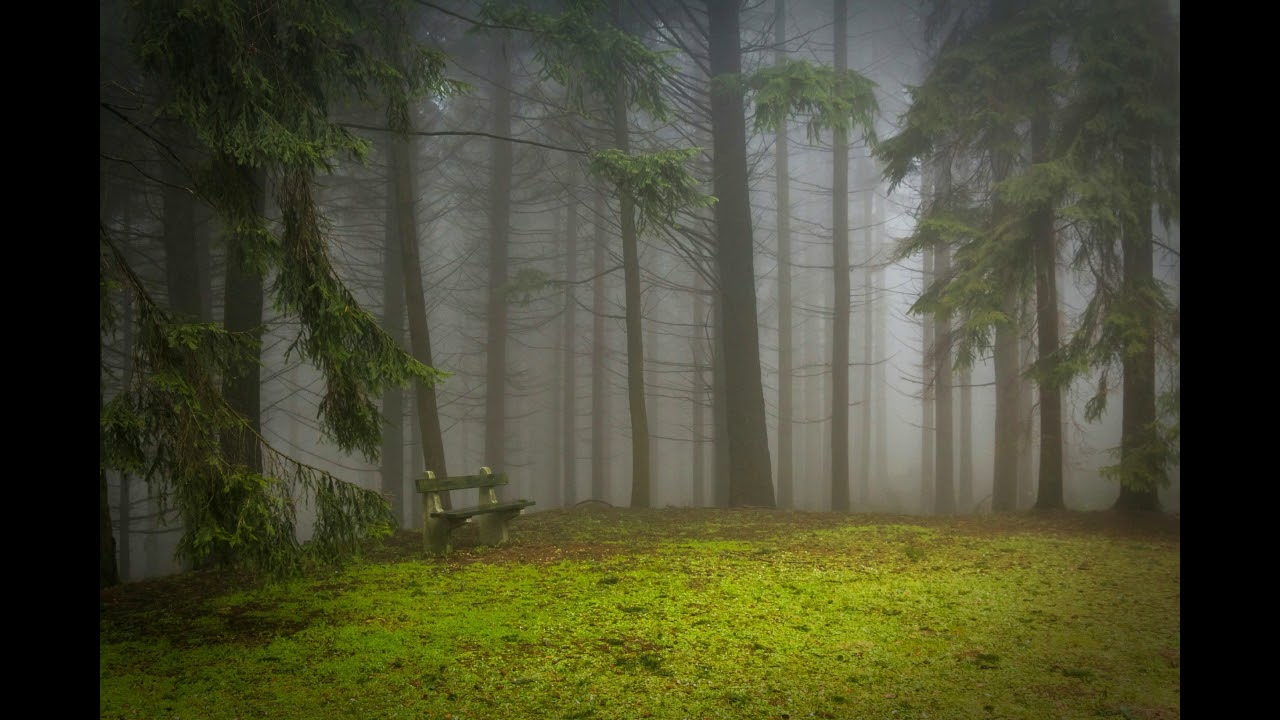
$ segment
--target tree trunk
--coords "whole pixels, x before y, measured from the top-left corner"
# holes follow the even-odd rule
[[[711,102],[715,175],[714,183],[717,257],[724,318],[724,360],[726,380],[730,471],[729,478],[729,506],[775,506],[774,488],[772,483],[761,372],[754,267],[754,249],[746,154],[746,132],[743,99],[739,92],[722,90],[712,92]],[[738,0],[708,0],[710,65],[714,88],[716,78],[741,75]]]
[[[847,130],[835,128],[833,143],[833,188],[832,192],[833,236],[834,315],[832,358],[832,394],[831,453],[832,463],[831,508],[834,513],[850,511],[849,444],[849,399],[850,270],[848,216],[848,150]],[[837,74],[847,71],[847,0],[835,0],[834,63]]]
[[[100,590],[117,585],[120,581],[117,562],[116,543],[113,533],[107,477],[105,465],[100,466]],[[106,449],[105,438],[100,429],[100,456],[105,456]],[[100,416],[105,403],[102,390],[100,385]]]
[[[997,326],[995,334],[994,363],[996,397],[992,508],[993,512],[1012,512],[1018,510],[1018,438],[1021,431],[1019,424],[1019,331],[1013,319],[1017,317],[1017,299],[1011,291],[1005,298],[1003,310],[1010,321]]]
[[[223,380],[223,393],[228,405],[246,420],[247,426],[229,430],[221,439],[224,455],[231,464],[254,473],[262,473],[261,422],[261,367],[256,361],[228,371]],[[233,233],[228,242],[224,304],[224,327],[227,332],[252,337],[256,358],[260,357],[263,328],[263,280],[243,251],[244,243]],[[264,170],[240,167],[241,179],[252,194],[253,212],[259,215],[263,213],[266,177]],[[216,565],[233,561],[230,548],[225,548],[208,558],[209,563]],[[223,517],[220,521],[225,528],[233,526],[236,519]],[[241,504],[233,499],[222,507],[237,508]]]
[[[730,497],[730,475],[729,424],[728,396],[725,363],[725,343],[724,339],[725,327],[722,295],[715,295],[713,315],[714,321],[713,352],[713,420],[714,424],[713,443],[713,503],[715,507],[729,507]]]
[[[1066,496],[1076,490],[1072,461],[1073,445],[1073,434],[1072,430],[1075,417],[1073,407],[1069,404],[1070,384],[1059,389],[1061,416],[1061,440],[1059,444],[1062,456],[1063,499],[1065,507],[1070,502]],[[1058,338],[1068,337],[1067,319],[1070,311],[1066,304],[1063,292],[1058,292],[1057,318]],[[1056,263],[1055,272],[1055,288],[1069,288],[1063,263]],[[1072,485],[1068,486],[1069,481]]]
[[[263,329],[263,279],[249,263],[242,250],[242,243],[233,236],[229,242],[226,270],[224,309],[224,328],[231,333],[249,334],[254,340],[255,346],[260,346]],[[253,362],[224,378],[224,394],[229,404],[248,421],[249,431],[231,432],[224,445],[228,458],[235,463],[243,465],[253,472],[262,472],[261,449],[258,438],[261,428],[261,377],[259,364]],[[260,215],[264,208],[266,175],[265,171],[241,168],[242,181],[253,189],[253,212]]]
[[[646,428],[662,428],[662,404],[658,370],[660,346],[658,332],[658,324],[661,319],[661,303],[654,302],[651,308],[644,331],[645,339],[644,347],[649,356],[645,360]],[[654,486],[662,476],[661,454],[664,450],[669,453],[673,449],[660,447],[660,438],[653,434],[648,433],[648,473],[650,478],[649,507],[660,501],[660,485]],[[665,271],[658,263],[652,267],[659,277],[665,277]]]
[[[401,256],[400,263],[403,273],[403,296],[408,316],[411,351],[416,360],[430,367],[434,365],[422,274],[415,208],[414,167],[414,142],[411,137],[397,137],[392,140],[393,168],[395,191],[396,225]],[[436,390],[434,386],[421,382],[415,382],[415,402],[424,469],[434,472],[437,478],[448,478],[448,473]],[[445,493],[445,508],[450,500]]]
[[[775,156],[778,280],[778,422],[777,436],[778,448],[778,507],[788,509],[794,507],[793,478],[793,385],[792,288],[790,217],[789,141],[787,135],[787,124],[784,119],[776,130]],[[785,59],[786,23],[785,0],[775,0],[775,64],[781,65]]]
[[[875,447],[875,471],[872,480],[882,488],[890,486],[888,463],[889,452],[888,429],[886,364],[889,357],[886,342],[886,303],[877,299],[875,307],[875,329],[873,343],[879,362],[875,365],[874,382],[874,408],[873,421],[876,440]],[[883,272],[875,272],[872,291],[877,293],[884,277]]]
[[[1012,288],[1014,284],[1009,277],[1000,309],[1008,320],[996,326],[993,354],[996,403],[994,422],[994,444],[992,502],[992,512],[1013,512],[1019,509],[1018,469],[1020,438],[1023,432],[1019,417],[1021,373],[1021,362],[1019,316],[1019,299]],[[1006,179],[1012,170],[1013,158],[1006,150],[991,147],[989,154],[992,172],[991,183],[995,185]],[[992,202],[992,226],[998,226],[1008,219],[1009,209],[997,198]]]
[[[869,502],[871,463],[871,443],[873,420],[872,378],[874,365],[873,324],[875,294],[872,284],[872,272],[873,254],[872,241],[873,225],[872,218],[875,175],[874,160],[868,155],[859,163],[862,169],[860,180],[863,201],[861,218],[864,229],[863,255],[861,264],[862,292],[862,336],[863,340],[860,396],[862,404],[860,416],[858,475],[859,507],[866,508]]]
[[[1059,328],[1057,278],[1057,245],[1052,206],[1047,204],[1037,210],[1032,220],[1036,280],[1037,356],[1041,364],[1047,365],[1059,347]],[[1039,385],[1040,451],[1035,509],[1059,509],[1064,508],[1062,408],[1060,387],[1055,383],[1040,381]],[[1031,162],[1035,164],[1049,161],[1048,149],[1050,122],[1047,112],[1039,112],[1031,120]]]
[[[575,197],[571,196],[567,205],[566,225],[565,298],[562,313],[562,359],[560,371],[561,377],[561,455],[562,473],[561,505],[570,506],[577,502],[576,455],[576,392],[577,388],[576,357],[577,330],[576,325],[576,299],[575,294],[577,273],[579,220]],[[569,187],[577,186],[578,178],[576,164],[570,164]]]
[[[935,512],[940,515],[953,515],[956,511],[956,500],[954,478],[954,458],[951,325],[949,311],[944,309],[937,312],[934,317],[936,414],[935,425],[936,444],[935,487]],[[940,243],[934,247],[934,265],[938,283],[948,283],[950,274],[950,247],[945,243]],[[949,172],[944,171],[944,177],[949,176]]]
[[[692,342],[692,427],[691,431],[693,446],[692,503],[695,508],[710,505],[707,489],[705,450],[705,382],[706,344],[704,327],[705,303],[702,276],[699,272],[695,277],[695,284],[693,292],[693,326],[694,330]]]
[[[131,476],[126,473],[120,473],[118,499],[118,532],[119,578],[127,582],[132,574],[132,563],[130,539],[132,521],[131,514]],[[127,391],[132,382],[133,366],[134,325],[132,295],[126,292],[122,299],[121,319],[123,368],[121,379],[121,387]]]
[[[405,288],[405,272],[403,268],[398,222],[399,183],[396,150],[392,149],[389,186],[385,221],[383,262],[383,308],[382,327],[399,345],[404,346]],[[404,523],[404,391],[398,386],[389,386],[383,392],[383,428],[382,451],[380,459],[381,491],[389,499],[394,517],[400,522]]]
[[[113,532],[108,483],[104,464],[100,464],[100,590],[119,584],[120,574],[117,561],[116,542]],[[109,223],[113,214],[112,206],[114,198],[107,175],[104,171],[105,160],[100,160],[100,222]],[[105,404],[104,390],[102,386],[105,378],[100,375],[100,417]],[[106,450],[105,439],[100,426],[100,458],[105,458]],[[131,313],[124,313],[124,323],[132,323]],[[100,127],[100,144],[105,135]],[[122,518],[122,532],[125,526]],[[125,514],[122,508],[121,515]]]
[[[1019,429],[1017,455],[1018,471],[1018,509],[1032,508],[1035,504],[1036,480],[1034,470],[1035,441],[1038,435],[1036,431],[1035,393],[1036,387],[1027,374],[1035,350],[1029,336],[1020,331],[1030,323],[1020,320],[1018,384],[1018,425]],[[1031,296],[1024,296],[1021,300],[1021,318],[1029,318],[1033,312]]]
[[[619,197],[621,234],[623,254],[625,298],[625,319],[627,350],[627,386],[631,427],[631,451],[632,469],[630,507],[649,507],[651,498],[650,461],[650,442],[646,403],[642,322],[642,303],[634,199],[625,193]],[[613,100],[612,119],[615,147],[625,153],[629,153],[629,124],[626,106],[626,85],[619,80]],[[621,1],[613,0],[614,23],[621,27]]]
[[[922,381],[921,404],[921,514],[932,514],[934,506],[934,484],[935,440],[934,425],[935,421],[934,382],[935,353],[934,324],[930,318],[924,318],[921,323],[922,329],[922,354],[921,375]],[[927,249],[923,254],[922,263],[922,288],[928,288],[933,281],[933,253]]]
[[[489,218],[491,226],[489,242],[486,362],[485,444],[484,451],[485,464],[496,472],[506,471],[506,398],[508,310],[505,297],[508,269],[511,189],[513,169],[513,152],[511,142],[495,139],[491,142],[492,154]],[[506,45],[501,36],[495,36],[492,46],[494,75],[493,134],[503,138],[511,136],[511,75]]]
[[[162,193],[164,203],[163,228],[166,280],[170,309],[187,323],[202,320],[205,301],[202,295],[201,273],[198,260],[195,219],[195,200],[185,186],[189,181],[177,166],[171,164],[166,166],[166,183]]]
[[[1131,183],[1140,189],[1136,222],[1126,222],[1122,231],[1121,241],[1123,257],[1122,297],[1136,330],[1132,332],[1122,355],[1123,387],[1121,456],[1121,485],[1114,509],[1124,511],[1155,511],[1159,509],[1158,491],[1164,472],[1155,434],[1156,410],[1155,339],[1154,335],[1155,311],[1149,295],[1155,292],[1151,210],[1152,151],[1149,142],[1125,153],[1124,164]]]
[[[603,194],[596,192],[594,213],[595,223],[593,243],[593,332],[592,359],[592,463],[591,498],[604,501],[608,496],[608,434],[612,425],[608,417],[607,391],[605,362],[607,343],[605,332],[606,298],[605,274],[606,236],[602,219],[606,208]]]
[[[960,372],[959,451],[958,484],[959,499],[958,506],[963,512],[971,512],[974,508],[972,426],[972,369],[967,366]]]
[[[805,364],[811,371],[805,376],[806,434],[806,476],[809,486],[824,494],[822,507],[829,510],[830,494],[829,480],[831,476],[830,427],[830,382],[831,374],[829,366],[832,322],[826,308],[831,307],[832,281],[819,282],[815,280],[811,282],[817,289],[814,304],[820,310],[806,322]],[[807,258],[806,264],[812,267],[830,264],[829,256],[821,252],[822,258]],[[809,246],[813,255],[820,254],[816,246]]]
[[[421,449],[421,425],[415,406],[414,411],[408,413],[408,436],[411,440],[411,447],[407,448],[408,462],[408,476],[415,479],[423,476],[424,468],[424,453]],[[408,528],[417,531],[422,530],[425,525],[423,513],[423,504],[419,501],[408,503]],[[416,486],[412,486],[415,492],[416,499]]]

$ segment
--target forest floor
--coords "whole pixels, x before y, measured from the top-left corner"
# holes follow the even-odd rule
[[[454,551],[444,559],[423,555],[421,533],[403,531],[369,549],[363,561],[282,583],[263,584],[232,573],[200,572],[128,584],[103,592],[100,625],[100,716],[104,718],[801,718],[1136,718],[1166,720],[1180,717],[1180,520],[1172,515],[1062,512],[938,517],[737,509],[621,509],[586,502],[571,509],[528,513],[513,521],[509,546],[481,547],[471,526],[454,531]]]

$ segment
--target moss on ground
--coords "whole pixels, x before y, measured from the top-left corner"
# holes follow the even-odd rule
[[[102,718],[752,718],[1176,718],[1180,716],[1180,540],[1176,519],[1069,513],[951,518],[675,508],[663,510],[600,509],[533,513],[514,521],[509,547],[480,547],[467,527],[455,533],[455,552],[445,559],[422,557],[420,534],[405,532],[370,552],[363,562],[282,584],[259,586],[242,577],[199,572],[105,591],[100,628],[100,713]]]

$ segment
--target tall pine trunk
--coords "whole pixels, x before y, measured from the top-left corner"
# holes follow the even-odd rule
[[[399,345],[404,346],[405,280],[398,224],[399,202],[397,163],[394,147],[389,160],[383,258],[383,306],[382,327]],[[405,507],[404,498],[404,390],[393,385],[384,389],[382,410],[383,420],[382,450],[380,459],[381,491],[389,499],[394,517],[403,524]]]
[[[972,421],[972,369],[966,365],[960,372],[959,380],[960,386],[959,433],[959,464],[957,472],[958,484],[958,506],[962,512],[974,512]]]
[[[934,384],[935,352],[934,324],[931,318],[923,318],[921,322],[922,332],[922,351],[921,374],[922,383],[921,400],[921,447],[920,510],[922,514],[931,514],[934,508],[935,442],[934,424],[935,420]],[[933,270],[933,253],[925,249],[922,259],[922,287],[928,288],[935,277]]]
[[[562,359],[559,371],[561,375],[561,463],[562,467],[561,486],[561,505],[569,506],[577,502],[576,412],[577,372],[576,362],[577,356],[576,298],[575,294],[577,275],[579,219],[575,196],[571,195],[567,205],[565,263],[565,296],[562,311]],[[570,164],[569,187],[575,187],[578,181],[577,164]]]
[[[790,208],[789,146],[785,119],[776,130],[775,162],[778,281],[778,420],[777,432],[778,452],[778,506],[782,508],[794,507],[793,479],[793,389],[792,290]],[[775,0],[775,65],[785,62],[786,21],[786,0]]]
[[[834,315],[832,355],[831,490],[831,510],[835,512],[850,511],[849,444],[849,388],[850,274],[848,212],[848,142],[846,129],[837,127],[834,131],[833,147],[832,226],[834,294]],[[847,0],[836,0],[834,30],[834,65],[838,75],[847,71]]]
[[[1036,409],[1036,387],[1029,377],[1028,372],[1035,349],[1029,334],[1022,328],[1029,328],[1030,322],[1026,319],[1031,317],[1033,310],[1033,298],[1025,294],[1021,300],[1020,328],[1018,381],[1018,398],[1019,434],[1017,454],[1018,476],[1018,509],[1034,508],[1036,487],[1035,466],[1036,443],[1038,439]]]
[[[875,366],[874,379],[874,412],[873,417],[875,437],[875,471],[872,479],[875,484],[882,489],[889,486],[888,456],[889,457],[886,366],[888,357],[886,341],[886,303],[878,297],[875,304],[873,346],[879,359]],[[872,291],[877,294],[884,281],[884,273],[878,270],[874,275]]]
[[[244,250],[249,241],[241,239],[233,232],[228,239],[223,324],[227,332],[252,338],[254,350],[254,359],[228,371],[223,379],[223,395],[228,405],[245,420],[245,425],[228,430],[220,439],[225,457],[232,466],[254,473],[262,473],[263,465],[261,441],[261,369],[257,360],[261,354],[261,340],[263,332],[263,279]],[[237,170],[243,191],[250,195],[251,213],[262,215],[264,206],[266,176],[263,170],[241,166]],[[232,550],[224,545],[204,561],[216,566],[234,561]],[[234,498],[218,504],[219,510],[232,511],[240,506],[239,500]],[[223,516],[216,521],[224,527],[235,527],[237,519]],[[223,486],[230,492],[232,485]]]
[[[596,192],[594,210],[595,225],[593,240],[593,304],[592,379],[592,411],[591,498],[604,501],[609,496],[608,455],[608,437],[612,424],[608,416],[608,388],[605,365],[607,345],[605,318],[607,298],[605,280],[606,235],[603,220],[606,205],[602,193]]]
[[[1007,319],[996,326],[993,353],[993,363],[995,378],[995,401],[992,496],[992,512],[1013,512],[1019,509],[1018,469],[1020,437],[1024,432],[1019,416],[1021,376],[1021,336],[1018,320],[1020,315],[1019,298],[1013,287],[1013,277],[1006,277],[1000,310]],[[993,147],[989,149],[993,186],[1005,180],[1012,170],[1013,157],[1004,149]],[[997,196],[992,205],[992,227],[999,227],[1008,220],[1010,210]]]
[[[99,482],[100,488],[100,540],[99,544],[100,560],[100,590],[119,584],[120,578],[117,561],[116,544],[112,528],[112,524],[107,476],[104,464],[100,464]],[[105,436],[100,429],[100,456],[105,456],[106,450]],[[100,384],[100,415],[105,404],[102,386]]]
[[[1010,320],[997,326],[995,334],[994,363],[996,397],[992,508],[993,512],[1012,512],[1018,509],[1018,439],[1023,429],[1019,427],[1020,365],[1020,343],[1018,329],[1014,320],[1017,316],[1017,298],[1010,291],[1005,297],[1002,309]]]
[[[632,470],[630,503],[631,507],[649,507],[651,498],[649,431],[646,403],[639,258],[634,199],[623,192],[619,199],[624,271],[625,317],[627,356],[627,386],[631,427],[631,450]],[[613,99],[612,118],[615,147],[625,153],[630,149],[625,83],[619,82]],[[613,0],[614,22],[621,27],[621,0]]]
[[[705,325],[705,300],[703,282],[701,273],[696,273],[693,292],[692,377],[692,421],[691,436],[693,445],[692,452],[693,471],[692,476],[692,504],[696,507],[711,505],[707,486],[705,451],[706,436],[705,429],[706,382],[705,380],[707,333],[704,329]]]
[[[954,474],[953,395],[952,386],[952,344],[950,314],[947,309],[936,311],[934,318],[935,368],[935,423],[936,451],[935,476],[935,513],[942,515],[953,515],[956,511],[956,500]],[[950,247],[945,243],[940,243],[934,247],[934,268],[938,283],[948,283],[950,274]],[[944,177],[949,176],[949,172],[944,171]]]
[[[1122,355],[1123,387],[1120,490],[1114,508],[1125,511],[1154,511],[1159,509],[1158,488],[1164,474],[1155,433],[1156,409],[1155,339],[1154,335],[1155,311],[1150,295],[1155,293],[1151,211],[1152,151],[1149,142],[1124,154],[1125,171],[1134,187],[1139,187],[1136,218],[1124,224],[1121,237],[1123,260],[1122,297],[1134,327]]]
[[[746,151],[746,132],[743,96],[734,89],[723,88],[712,91],[711,100],[713,138],[716,244],[724,326],[724,358],[729,449],[729,506],[775,506],[762,383],[754,266],[754,249]],[[738,0],[708,0],[710,68],[713,80],[726,76],[739,77],[741,72]]]
[[[127,582],[132,574],[132,558],[130,542],[132,519],[132,479],[130,474],[121,472],[119,480],[118,505],[118,539],[119,577]],[[133,351],[135,327],[133,317],[133,299],[131,294],[125,293],[122,299],[121,319],[122,335],[122,351],[123,367],[121,377],[121,386],[125,389],[130,387],[133,377]]]
[[[229,238],[226,268],[224,310],[224,327],[228,332],[248,335],[253,338],[255,347],[260,346],[263,329],[263,280],[243,251],[244,246],[238,237]],[[224,378],[224,394],[229,405],[248,421],[248,430],[233,431],[223,440],[227,457],[231,462],[242,465],[253,472],[262,472],[261,449],[258,438],[261,428],[261,377],[259,364],[251,361]],[[266,177],[264,171],[241,167],[241,180],[252,194],[252,212],[261,215],[264,207]]]
[[[725,362],[725,326],[723,308],[723,296],[718,294],[714,296],[713,320],[714,324],[712,373],[713,415],[713,485],[712,492],[714,507],[729,507],[730,488],[729,409]]]
[[[492,157],[489,208],[488,289],[486,343],[486,392],[484,462],[496,472],[506,471],[507,408],[506,401],[508,311],[505,295],[508,273],[511,192],[513,168],[513,151],[511,142],[494,138],[491,144]],[[511,73],[506,44],[500,36],[495,36],[493,43],[493,133],[501,138],[511,137]]]
[[[873,370],[874,366],[873,325],[875,294],[872,284],[873,264],[873,227],[872,214],[876,172],[873,159],[869,155],[860,162],[862,170],[860,177],[863,203],[861,219],[864,231],[863,255],[861,264],[862,292],[862,359],[860,396],[862,404],[860,413],[858,475],[859,507],[866,508],[870,500],[873,415],[874,404],[872,395]]]
[[[1036,291],[1037,357],[1042,367],[1048,367],[1059,346],[1059,329],[1057,275],[1057,245],[1052,206],[1046,204],[1037,209],[1032,219]],[[1035,509],[1059,509],[1064,507],[1063,462],[1063,426],[1061,390],[1057,383],[1042,379],[1038,384],[1040,423],[1040,451]],[[1036,164],[1048,161],[1050,121],[1047,112],[1039,112],[1031,120],[1031,163]]]
[[[414,141],[409,137],[397,137],[392,142],[396,211],[405,305],[407,309],[411,350],[415,359],[430,367],[434,365],[423,283],[414,200],[416,196],[413,169]],[[438,479],[448,477],[441,422],[439,417],[437,393],[435,386],[419,381],[415,383],[415,400],[418,422],[417,426],[425,470],[433,471]]]

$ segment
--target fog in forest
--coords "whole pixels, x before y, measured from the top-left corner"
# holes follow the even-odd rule
[[[590,502],[633,505],[633,394],[629,363],[626,264],[638,270],[639,330],[630,341],[641,350],[650,507],[749,505],[731,501],[727,402],[738,389],[725,386],[722,302],[715,207],[680,207],[664,220],[637,215],[635,259],[627,258],[619,192],[590,166],[592,152],[622,144],[632,153],[701,147],[686,164],[703,194],[716,195],[707,11],[702,3],[619,0],[603,12],[650,49],[664,51],[676,74],[662,89],[666,118],[635,108],[618,113],[590,91],[576,108],[565,84],[546,74],[546,56],[525,33],[477,33],[478,4],[443,0],[407,11],[414,39],[448,54],[443,76],[467,84],[463,92],[418,100],[408,108],[413,135],[398,141],[378,100],[331,102],[330,113],[370,146],[365,162],[337,156],[315,179],[313,195],[330,261],[340,281],[400,345],[422,359],[421,332],[429,333],[429,366],[449,374],[435,388],[434,401],[447,474],[469,474],[486,465],[511,477],[502,497],[532,499],[535,513]],[[848,509],[854,512],[935,513],[935,314],[912,312],[933,274],[931,251],[902,253],[935,189],[933,177],[916,164],[894,188],[861,129],[848,133],[847,193],[832,197],[837,163],[830,128],[810,132],[806,115],[792,116],[783,135],[754,127],[751,96],[746,101],[746,156],[760,376],[774,502],[781,510],[830,511],[832,506],[833,335],[836,316],[835,202],[846,204],[848,249]],[[156,98],[174,90],[150,83],[127,43],[130,17],[118,2],[104,1],[101,10],[101,220],[113,243],[151,299],[202,322],[231,325],[228,299],[253,292],[260,302],[259,431],[264,442],[287,456],[388,497],[402,529],[421,528],[423,511],[413,482],[425,469],[420,393],[412,386],[376,396],[383,424],[380,458],[341,450],[319,420],[327,379],[297,346],[304,328],[272,295],[278,272],[272,265],[256,288],[229,267],[229,229],[186,177],[203,151],[200,139],[154,111]],[[876,140],[894,138],[943,41],[926,27],[931,4],[850,0],[847,18],[847,67],[874,82]],[[1062,391],[1063,504],[1070,510],[1103,510],[1115,505],[1120,486],[1100,469],[1116,462],[1122,434],[1122,383],[1118,363],[1108,374],[1105,412],[1085,418],[1103,369],[1080,371]],[[997,401],[993,349],[989,343],[950,373],[955,514],[993,512]],[[740,4],[738,37],[743,75],[788,60],[834,66],[832,1],[762,0]],[[107,472],[107,496],[124,581],[171,573],[183,522],[173,502],[136,474]],[[1040,441],[1038,386],[1027,372],[1037,357],[1035,282],[1018,289],[1017,511],[1036,505]],[[1059,336],[1066,343],[1100,289],[1098,267],[1082,262],[1070,218],[1059,218],[1056,277]],[[102,337],[102,397],[108,403],[130,379],[138,304],[119,292],[103,293],[118,319]],[[1153,272],[1177,312],[1180,282],[1178,227],[1152,211]],[[262,214],[272,228],[285,222],[277,197],[286,180],[267,172]],[[1157,351],[1156,391],[1176,393],[1176,354]],[[1179,512],[1179,469],[1175,458],[1158,496],[1161,510]],[[304,540],[311,535],[314,507],[301,497],[297,527]],[[982,161],[955,158],[950,173],[957,179]],[[400,244],[409,235],[416,244],[416,258]],[[963,332],[956,314],[954,349]]]

